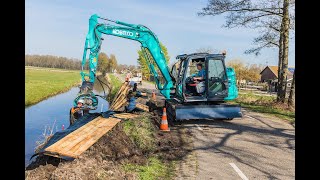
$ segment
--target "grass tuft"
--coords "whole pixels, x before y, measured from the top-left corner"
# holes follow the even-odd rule
[[[148,159],[148,163],[145,165],[128,164],[124,165],[124,170],[128,172],[134,172],[138,173],[139,179],[143,180],[147,180],[166,179],[172,179],[174,167],[173,163],[171,163],[168,165],[164,163],[157,157],[151,157],[149,158]]]

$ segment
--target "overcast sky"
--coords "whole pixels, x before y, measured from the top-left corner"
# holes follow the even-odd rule
[[[258,37],[258,30],[240,28],[232,29],[228,29],[221,27],[225,22],[224,15],[213,17],[200,17],[196,14],[207,4],[207,0],[178,0],[174,1],[166,0],[157,1],[145,0],[119,0],[121,1],[95,0],[88,1],[80,0],[29,0],[25,2],[26,13],[25,20],[26,54],[54,55],[80,59],[82,58],[85,39],[88,29],[89,19],[91,15],[96,14],[100,16],[133,24],[141,24],[150,28],[157,36],[160,41],[167,47],[171,62],[175,61],[176,55],[186,53],[194,53],[197,49],[210,47],[218,52],[224,50],[228,51],[226,61],[234,59],[240,59],[250,64],[277,65],[277,49],[269,49],[263,50],[260,56],[246,55],[243,52],[253,46],[252,42],[254,37]],[[103,35],[104,39],[101,50],[109,55],[112,53],[116,55],[119,64],[137,65],[137,52],[140,48],[139,42],[111,36]],[[295,66],[294,38],[290,42],[289,57],[289,66]]]

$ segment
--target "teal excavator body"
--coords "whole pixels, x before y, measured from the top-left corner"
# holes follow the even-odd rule
[[[137,41],[141,44],[141,48],[147,62],[149,69],[155,80],[156,86],[159,91],[166,99],[166,104],[178,103],[180,107],[185,106],[196,108],[194,105],[210,105],[200,110],[202,114],[206,112],[213,111],[216,106],[212,106],[212,103],[216,104],[220,102],[219,117],[224,117],[229,119],[241,115],[239,106],[230,108],[228,105],[221,105],[221,102],[235,99],[238,95],[238,91],[236,85],[236,79],[234,70],[229,67],[225,67],[224,59],[226,55],[222,54],[209,55],[211,54],[201,54],[181,55],[179,61],[181,65],[178,77],[174,77],[169,69],[164,55],[161,49],[159,41],[157,37],[150,29],[143,25],[139,25],[116,21],[100,17],[94,13],[89,20],[89,29],[86,37],[82,61],[82,69],[80,73],[82,81],[82,85],[78,94],[74,101],[75,107],[79,101],[84,102],[82,109],[89,110],[96,109],[98,104],[98,97],[93,92],[93,85],[95,81],[98,62],[98,57],[103,39],[102,34],[115,36],[131,40]],[[207,93],[198,94],[197,97],[186,97],[187,94],[186,87],[188,83],[187,71],[181,71],[181,69],[188,69],[188,63],[193,62],[196,58],[206,66],[208,72],[214,72],[209,74],[206,81],[204,82]],[[99,19],[115,23],[114,25],[98,22]],[[88,73],[85,72],[85,65],[88,60]],[[160,81],[160,75],[158,73],[159,71],[164,81]],[[218,67],[219,71],[219,75],[215,72]],[[158,67],[155,69],[154,63]],[[215,115],[209,117],[217,117]],[[183,111],[184,114],[189,114]],[[189,116],[182,116],[188,118]]]

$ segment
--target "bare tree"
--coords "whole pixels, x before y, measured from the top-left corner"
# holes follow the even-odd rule
[[[288,70],[288,62],[289,42],[289,26],[290,22],[289,17],[289,0],[284,0],[283,3],[283,12],[282,25],[283,31],[281,31],[283,47],[282,58],[282,62],[280,74],[281,79],[279,84],[281,85],[278,90],[279,91],[279,101],[284,103],[285,102],[286,90],[286,83],[285,79],[287,78]]]
[[[294,102],[295,102],[294,98],[295,94],[295,70],[293,74],[293,79],[292,80],[290,92],[288,100],[288,105],[290,106],[294,106]]]
[[[222,14],[227,13],[226,19],[226,23],[223,27],[232,28],[241,26],[244,27],[255,28],[257,23],[264,17],[273,16],[282,16],[281,10],[279,13],[280,6],[279,8],[277,0],[261,1],[257,1],[256,0],[254,4],[251,0],[209,0],[207,6],[201,10],[203,11],[198,13],[199,16],[211,15],[213,16]]]
[[[254,39],[254,44],[258,46],[250,49],[244,52],[248,54],[254,53],[255,55],[259,55],[261,50],[264,48],[274,47],[279,48],[278,78],[280,90],[277,96],[277,100],[283,102],[286,94],[284,90],[285,86],[285,82],[284,80],[287,74],[288,68],[288,55],[289,33],[289,28],[294,29],[294,21],[295,17],[294,13],[289,14],[289,9],[290,7],[294,8],[295,2],[294,0],[264,0],[260,1],[244,0],[208,0],[208,5],[197,14],[201,16],[210,15],[214,16],[223,14],[227,14],[225,27],[229,28],[242,27],[260,29],[261,35]]]

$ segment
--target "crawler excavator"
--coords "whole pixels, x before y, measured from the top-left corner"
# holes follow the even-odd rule
[[[97,109],[98,101],[97,95],[93,93],[93,85],[95,80],[98,61],[98,57],[103,39],[102,34],[115,36],[140,42],[142,51],[147,61],[148,67],[155,80],[156,87],[165,98],[165,106],[167,110],[168,119],[175,120],[208,119],[218,119],[231,120],[234,118],[242,117],[240,105],[227,103],[227,101],[237,98],[238,92],[236,85],[236,78],[234,68],[226,67],[225,62],[226,53],[216,54],[200,53],[184,54],[176,56],[177,62],[170,71],[164,55],[161,50],[159,41],[157,37],[148,27],[138,24],[133,24],[107,19],[94,14],[89,18],[89,30],[86,37],[82,62],[82,69],[80,73],[82,80],[82,85],[78,94],[73,103],[76,108],[79,101],[83,102],[80,108],[87,113],[91,110]],[[202,91],[200,92],[193,90],[198,83],[193,77],[195,70],[195,65],[200,63],[205,71],[205,76],[202,80]],[[87,55],[89,63],[89,74],[83,71],[87,61]],[[158,71],[154,65],[157,65]]]

